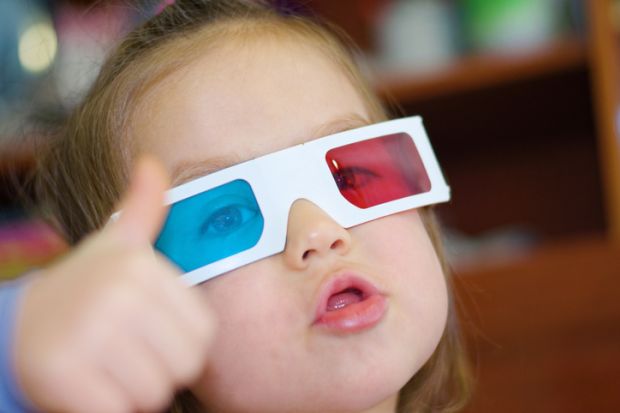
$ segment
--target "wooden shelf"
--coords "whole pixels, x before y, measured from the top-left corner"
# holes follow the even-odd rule
[[[399,103],[408,103],[496,86],[508,83],[534,78],[587,66],[587,50],[583,41],[571,38],[556,41],[544,47],[522,53],[501,55],[479,55],[463,58],[445,69],[426,74],[382,73],[377,76],[375,85],[382,95],[394,100]]]
[[[618,114],[620,110],[620,47],[617,29],[609,17],[613,15],[614,10],[618,10],[617,2],[609,0],[587,2],[591,21],[590,28],[590,36],[593,45],[591,49],[593,94],[594,98],[599,142],[599,154],[605,192],[606,216],[609,236],[620,245],[620,134],[618,130]]]
[[[620,408],[620,394],[617,390],[620,379],[620,309],[617,302],[620,298],[620,247],[602,239],[592,238],[575,240],[545,246],[528,256],[514,262],[458,274],[456,278],[456,297],[464,313],[462,324],[474,366],[476,390],[466,413],[502,412],[506,413],[529,412],[533,413],[554,412],[618,412]]]

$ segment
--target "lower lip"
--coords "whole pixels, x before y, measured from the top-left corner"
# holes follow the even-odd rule
[[[314,323],[314,325],[320,326],[330,331],[342,333],[353,333],[372,328],[379,323],[387,311],[387,299],[383,295],[377,294],[369,297],[364,300],[354,304],[349,305],[339,310],[324,312]]]

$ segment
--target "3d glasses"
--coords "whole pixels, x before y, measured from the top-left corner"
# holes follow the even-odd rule
[[[450,200],[450,191],[445,182],[419,116],[385,122],[331,135],[273,153],[221,170],[171,189],[167,194],[167,202],[171,205],[167,219],[154,246],[185,272],[183,276],[192,286],[247,264],[284,251],[289,210],[294,201],[301,199],[309,200],[328,214],[342,227],[349,228],[375,219],[406,210]]]

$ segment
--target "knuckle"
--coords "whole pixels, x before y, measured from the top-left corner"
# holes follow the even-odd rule
[[[133,409],[130,401],[119,392],[98,392],[97,389],[90,389],[90,391],[84,389],[89,396],[87,400],[83,396],[83,394],[75,397],[71,405],[72,407],[67,409],[68,412],[75,412],[75,413],[87,411],[93,413],[132,413]]]
[[[201,370],[202,366],[199,360],[196,359],[196,353],[192,354],[188,352],[186,355],[182,356],[177,359],[172,367],[174,378],[176,383],[180,385],[185,385],[192,381],[198,374]]]
[[[127,278],[142,285],[146,281],[148,281],[149,275],[151,268],[153,264],[151,259],[144,254],[140,254],[136,253],[131,255],[127,260],[125,264],[125,270]]]
[[[141,394],[136,396],[136,404],[140,411],[159,411],[167,405],[172,396],[172,386],[166,378],[162,376],[152,375],[148,381],[148,385],[145,385],[142,389]]]
[[[132,413],[132,407],[130,401],[120,395],[115,397],[111,397],[106,400],[101,402],[101,406],[105,406],[106,407],[101,409],[101,412],[126,413]]]
[[[111,318],[121,321],[129,314],[133,314],[133,309],[139,306],[140,299],[135,292],[135,289],[131,288],[125,284],[120,283],[109,289],[105,295],[101,299],[101,317],[107,319],[108,322],[110,317]]]
[[[64,388],[70,380],[58,380],[59,377],[66,377],[67,372],[72,372],[79,373],[75,367],[73,358],[72,358],[70,353],[76,353],[69,349],[59,349],[59,351],[54,351],[46,352],[46,357],[41,357],[38,361],[37,371],[38,375],[38,380],[43,383],[45,387],[59,393],[63,392]]]

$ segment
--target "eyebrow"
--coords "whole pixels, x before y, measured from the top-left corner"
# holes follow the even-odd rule
[[[218,170],[223,169],[229,166],[240,163],[244,160],[235,155],[230,155],[225,157],[213,157],[197,161],[182,161],[175,165],[172,171],[172,187],[177,186],[196,178],[207,175]]]
[[[361,127],[370,125],[371,122],[358,114],[352,113],[350,114],[325,123],[316,128],[304,142],[327,136],[341,132]]]
[[[172,171],[172,187],[177,186],[196,178],[207,175],[214,172],[247,160],[242,158],[236,154],[232,154],[227,156],[213,157],[197,161],[182,161],[175,165]],[[301,140],[301,142],[307,142],[322,137],[369,125],[372,122],[354,112],[343,117],[340,117],[322,124],[312,131],[308,136]]]

